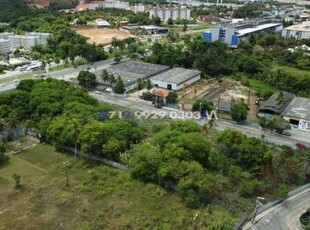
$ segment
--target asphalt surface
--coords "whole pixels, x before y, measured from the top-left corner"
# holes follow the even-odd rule
[[[107,93],[101,94],[96,94],[94,91],[89,93],[99,100],[104,102],[121,106],[126,108],[130,108],[131,111],[136,111],[136,114],[132,114],[137,118],[142,119],[147,117],[153,119],[160,119],[164,117],[172,119],[183,119],[184,115],[183,111],[165,107],[160,109],[149,103],[140,99],[131,97],[125,98],[119,98]],[[300,142],[309,147],[310,147],[310,133],[297,130],[290,130],[291,136],[285,136],[272,132],[265,132],[260,129],[258,125],[253,123],[249,125],[242,125],[222,120],[217,120],[216,124],[213,128],[219,131],[222,131],[226,129],[231,129],[238,130],[249,136],[260,138],[264,135],[264,141],[278,145],[282,145],[289,146],[296,149],[296,143]],[[99,76],[102,70],[110,66],[115,63],[114,60],[104,60],[96,63],[79,66],[76,68],[70,68],[55,72],[48,73],[49,77],[70,81],[70,79],[75,78],[81,70],[88,70]],[[15,76],[10,74],[9,77],[12,81],[5,83],[5,86],[0,86],[0,93],[3,93],[15,90],[17,83],[13,81]],[[208,121],[200,119],[194,114],[189,113],[185,114],[187,118],[195,118],[199,124],[202,125]],[[2,75],[0,79],[7,77],[6,75]],[[138,113],[138,111],[144,111],[144,114]]]
[[[299,219],[302,214],[305,213],[308,208],[310,208],[310,188],[309,188],[287,199],[281,203],[269,209],[258,215],[255,219],[255,224],[249,223],[242,228],[245,230],[249,229],[254,230],[299,230],[303,229]]]
[[[295,144],[301,142],[306,146],[310,147],[310,133],[304,132],[297,130],[290,130],[291,136],[286,136],[273,132],[266,132],[260,129],[259,125],[255,123],[251,123],[250,125],[242,125],[222,120],[217,120],[214,129],[221,131],[228,129],[236,130],[240,131],[248,136],[260,138],[264,135],[263,141],[277,145],[290,146],[288,147],[297,148]],[[122,106],[120,107],[130,108],[131,111],[145,111],[146,113],[139,118],[142,118],[150,115],[148,118],[160,119],[162,112],[166,113],[165,114],[164,118],[177,119],[183,119],[184,112],[176,109],[164,107],[160,109],[155,107],[151,104],[137,98],[120,98],[106,93],[102,94],[97,94],[93,92],[90,92],[91,95],[95,97],[99,100],[107,103]],[[209,121],[205,119],[200,119],[192,113],[192,118],[196,119],[198,124],[202,125]],[[190,119],[190,111],[188,115]],[[160,116],[152,116],[156,114]]]

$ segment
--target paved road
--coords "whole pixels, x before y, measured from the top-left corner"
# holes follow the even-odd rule
[[[296,148],[296,143],[301,142],[307,146],[310,146],[310,133],[299,131],[291,130],[292,136],[289,137],[274,133],[270,133],[264,132],[256,125],[240,125],[222,120],[218,120],[215,129],[221,131],[227,129],[234,129],[238,130],[242,132],[248,136],[253,136],[261,139],[263,133],[265,137],[264,140],[274,144],[280,145],[284,145]],[[164,116],[172,118],[178,117],[177,113],[181,112],[181,111],[169,108],[161,108],[163,109],[154,108],[154,106],[142,100],[135,98],[118,98],[111,95],[105,94],[97,94],[90,92],[90,94],[102,101],[107,103],[114,104],[124,107],[130,108],[131,110],[144,111],[149,113],[152,118],[157,119],[161,117],[163,111],[167,114]],[[76,77],[79,71],[84,70],[90,67],[89,71],[96,73],[98,75],[101,71],[101,70],[110,66],[115,62],[112,60],[106,60],[97,62],[92,65],[83,65],[76,68],[69,68],[61,71],[53,72],[49,74],[51,77],[60,79],[69,80]],[[16,84],[13,80],[12,82],[7,82],[5,87],[0,87],[0,93],[8,92],[13,90],[16,88]],[[204,120],[198,120],[198,123],[202,125],[207,121]],[[14,78],[14,75],[9,77]],[[156,114],[161,116],[155,116]]]
[[[299,220],[300,216],[310,207],[310,188],[309,188],[289,198],[283,202],[267,210],[260,214],[255,218],[256,222],[253,224],[249,223],[242,228],[245,230],[249,229],[254,230],[302,230],[301,224]]]
[[[92,65],[88,64],[79,66],[76,68],[69,68],[62,70],[48,73],[47,75],[53,78],[63,79],[64,80],[68,80],[71,78],[75,78],[81,70],[87,70],[87,69],[91,72],[98,74],[104,69],[109,67],[110,66],[115,63],[114,60],[108,59],[110,60],[107,60],[96,62]],[[13,80],[17,78],[15,77],[21,76],[26,74],[18,71],[14,71],[0,76],[1,79],[8,79],[8,82],[5,83],[5,86],[0,86],[0,93],[5,93],[13,90],[16,88],[16,84]],[[34,73],[33,72],[33,77],[38,74]],[[9,81],[10,78],[13,81]]]
[[[296,149],[296,143],[301,142],[307,146],[310,146],[310,133],[299,131],[291,130],[291,136],[285,136],[272,132],[266,132],[261,130],[257,124],[247,125],[240,125],[235,123],[222,120],[217,120],[215,127],[216,130],[221,131],[227,129],[231,129],[240,131],[248,136],[260,138],[264,135],[264,141],[278,145],[289,146]],[[108,94],[103,94],[89,93],[99,100],[108,103],[118,105],[124,107],[130,108],[131,110],[144,111],[154,114],[157,113],[164,112],[167,114],[164,116],[171,118],[175,118],[177,114],[182,113],[182,111],[175,109],[165,107],[161,109],[156,108],[151,104],[139,99],[131,98],[118,98]],[[197,119],[198,124],[202,125],[207,122],[207,120]]]

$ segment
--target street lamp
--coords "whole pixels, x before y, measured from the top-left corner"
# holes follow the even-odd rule
[[[202,102],[200,102],[199,105],[200,114],[202,117]]]
[[[266,199],[262,197],[257,197],[255,203],[254,215],[253,216],[252,222],[253,224],[258,210],[259,206],[263,206],[263,204],[259,201],[264,200]]]

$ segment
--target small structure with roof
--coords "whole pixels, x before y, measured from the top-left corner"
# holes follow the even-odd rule
[[[294,97],[294,98],[288,105],[285,109],[282,114],[283,118],[287,120],[293,125],[303,130],[310,131],[310,99],[301,97]]]
[[[100,18],[97,18],[95,21],[98,27],[110,27],[110,25],[107,21]]]
[[[293,99],[294,98],[294,94],[287,92],[283,91],[279,91],[279,92],[274,93],[271,97],[260,106],[258,110],[258,117],[269,117],[275,115],[281,115],[282,113],[288,105]]]
[[[197,70],[188,69],[182,68],[173,68],[169,70],[162,73],[158,74],[150,79],[152,83],[155,87],[164,88],[170,90],[180,90],[185,86],[193,83],[201,79],[201,72]]]
[[[164,89],[157,88],[152,91],[153,99],[153,104],[155,104],[155,107],[158,107],[158,105],[160,106],[167,103],[166,99],[171,91]]]

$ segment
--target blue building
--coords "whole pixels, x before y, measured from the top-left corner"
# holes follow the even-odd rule
[[[274,22],[267,20],[262,20],[264,21],[259,21],[255,23],[238,23],[223,25],[218,26],[210,28],[210,30],[204,32],[202,36],[204,40],[209,41],[223,40],[229,47],[234,48],[238,48],[239,42],[249,40],[253,34],[260,34],[264,33],[268,31],[277,32],[282,32],[283,26],[281,22]]]

